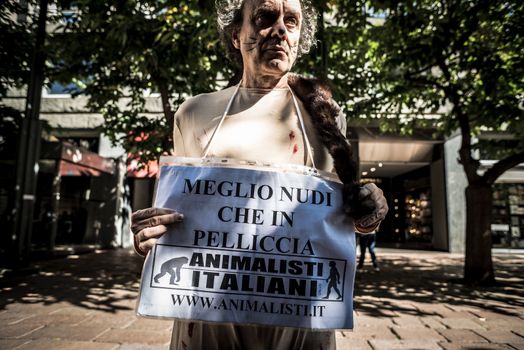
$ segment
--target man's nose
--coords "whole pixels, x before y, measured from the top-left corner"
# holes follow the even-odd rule
[[[279,17],[279,19],[274,23],[272,37],[276,36],[280,38],[282,40],[286,40],[287,38],[287,29],[284,22],[284,18],[283,17]]]

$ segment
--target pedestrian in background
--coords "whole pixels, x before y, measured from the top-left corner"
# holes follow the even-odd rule
[[[375,251],[376,239],[376,235],[377,229],[365,234],[359,233],[359,241],[360,251],[359,262],[357,266],[358,269],[362,269],[365,259],[366,249],[368,249],[370,253],[372,262],[374,269],[378,271],[379,269],[378,265]]]

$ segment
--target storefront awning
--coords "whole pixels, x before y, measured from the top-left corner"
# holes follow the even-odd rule
[[[434,143],[430,142],[419,142],[415,141],[405,142],[379,142],[375,141],[371,142],[361,141],[359,144],[359,155],[361,162],[383,162],[406,163],[429,163],[432,159]]]
[[[116,171],[116,166],[114,160],[100,156],[98,154],[65,142],[43,142],[40,160],[52,160],[59,161],[59,172],[61,176],[99,176],[104,173],[113,175]]]
[[[434,145],[443,143],[443,140],[434,140],[430,132],[424,132],[420,131],[415,135],[408,136],[388,134],[381,134],[377,128],[353,128],[352,133],[357,136],[360,165],[360,170],[368,176],[381,177],[393,177],[422,167],[431,163],[433,159]]]

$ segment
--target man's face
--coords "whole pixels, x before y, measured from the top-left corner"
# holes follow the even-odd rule
[[[251,78],[255,75],[281,77],[291,69],[297,57],[298,47],[302,22],[302,14],[300,0],[245,0],[243,11],[243,22],[239,32],[234,36],[233,41],[236,48],[240,49],[244,66],[244,74],[251,75],[243,78]]]

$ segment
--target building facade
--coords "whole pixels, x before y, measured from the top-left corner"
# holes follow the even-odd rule
[[[136,170],[132,164],[127,164],[124,150],[112,146],[101,130],[103,117],[86,109],[86,97],[71,98],[68,94],[44,91],[40,118],[51,126],[41,150],[37,206],[35,213],[32,243],[35,248],[69,249],[83,245],[98,246],[130,246],[132,241],[128,227],[130,211],[152,206],[156,171]],[[376,127],[349,127],[348,138],[358,153],[362,182],[373,182],[383,189],[390,207],[390,211],[377,236],[379,246],[461,252],[465,250],[465,190],[467,183],[462,167],[457,161],[460,142],[460,134],[435,139],[430,131],[418,130],[412,136],[386,135],[379,133]],[[492,228],[494,247],[505,248],[524,248],[524,163],[502,175],[494,187],[494,216]],[[146,114],[153,118],[163,117],[160,97],[152,95],[146,98]],[[25,98],[23,91],[14,91],[3,103],[21,110],[24,108]],[[483,167],[488,168],[492,162],[483,159]],[[5,205],[0,209],[7,210]]]

